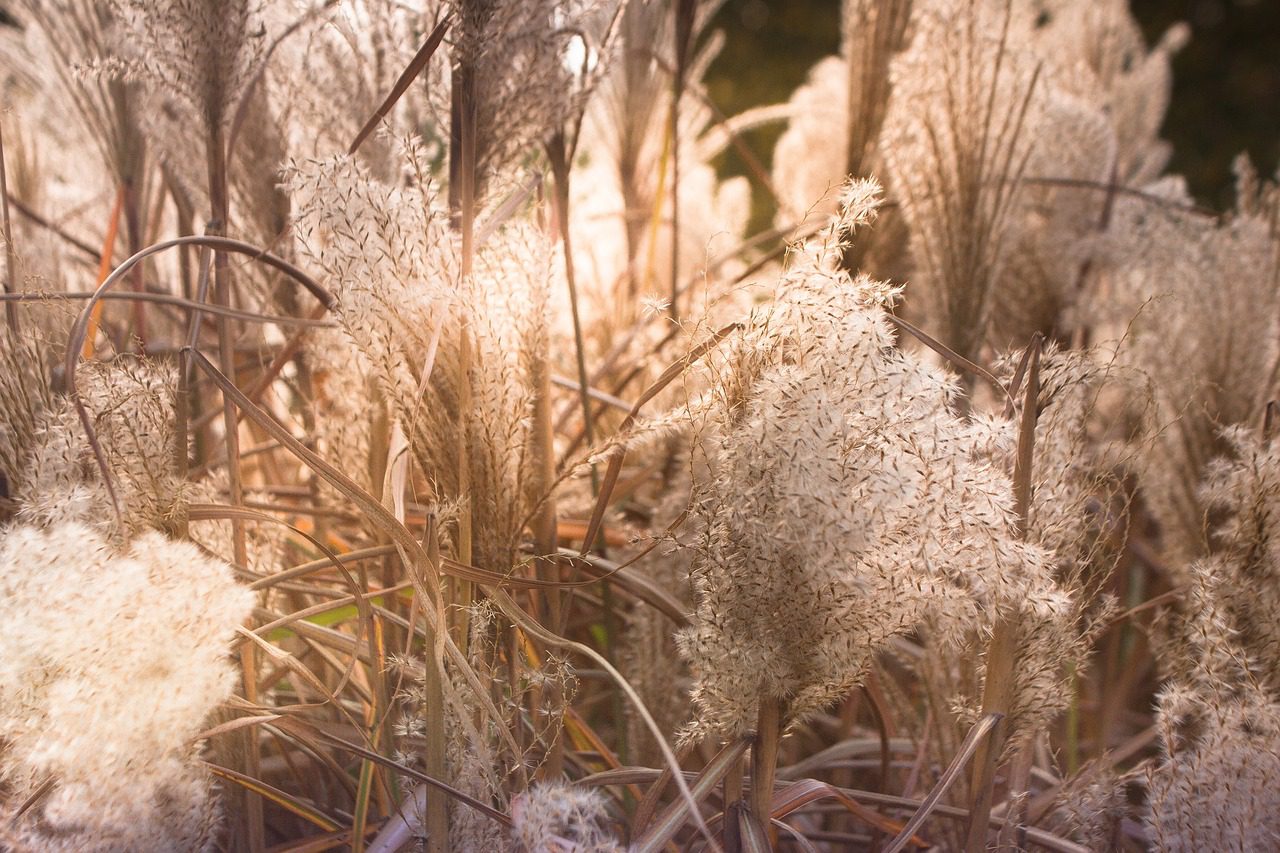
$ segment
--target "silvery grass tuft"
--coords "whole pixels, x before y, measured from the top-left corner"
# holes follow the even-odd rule
[[[163,528],[183,512],[184,487],[173,475],[171,459],[173,374],[164,367],[148,361],[124,358],[110,363],[89,363],[84,371],[81,398],[90,413],[120,511],[117,517],[107,484],[70,398],[57,394],[37,416],[36,425],[22,465],[16,469],[22,474],[12,485],[14,497],[20,502],[19,518],[40,524],[75,520],[94,526],[120,539],[149,528]]]
[[[792,257],[773,304],[753,319],[725,356],[695,430],[709,474],[694,486],[693,509],[701,527],[692,568],[697,622],[680,641],[695,676],[696,721],[686,737],[736,737],[752,729],[760,700],[782,701],[787,719],[800,720],[827,706],[862,680],[876,653],[892,639],[924,624],[954,642],[1008,610],[1025,609],[1043,622],[1065,612],[1069,600],[1052,580],[1049,554],[1016,538],[1009,475],[986,459],[1007,435],[995,421],[962,419],[951,409],[957,388],[947,375],[895,347],[886,311],[896,294],[891,287],[846,273],[838,264],[849,228],[866,224],[875,210],[876,188],[871,183],[852,183],[844,190],[841,215]]]
[[[73,850],[201,850],[215,848],[220,809],[209,772],[201,766],[198,737],[215,707],[231,696],[236,676],[226,657],[230,640],[253,606],[253,594],[233,580],[230,568],[191,546],[148,531],[120,548],[83,523],[66,520],[43,528],[15,524],[0,531],[0,591],[12,609],[0,642],[0,730],[5,734],[0,776],[6,791],[0,840],[16,849]],[[52,786],[25,815],[14,816],[17,805],[46,785]],[[58,619],[46,615],[51,593],[57,596]]]
[[[1158,133],[1170,93],[1170,58],[1186,40],[1185,28],[1172,28],[1154,48],[1148,48],[1125,2],[1060,3],[990,0],[847,0],[842,9],[841,54],[818,63],[785,108],[790,120],[774,155],[773,176],[785,222],[802,219],[816,198],[832,204],[831,190],[846,172],[861,176],[876,173],[903,211],[888,210],[888,224],[854,242],[854,252],[875,274],[908,276],[907,308],[963,354],[980,345],[990,323],[995,350],[1018,343],[1036,331],[1067,341],[1084,328],[1098,263],[1092,243],[1110,227],[1108,185],[1140,186],[1160,176],[1170,152]]]
[[[679,247],[676,287],[699,287],[708,263],[723,260],[744,237],[752,206],[747,178],[718,179],[712,163],[730,144],[709,102],[703,77],[722,44],[711,32],[704,47],[692,58],[679,104],[681,208],[679,240],[672,240],[671,87],[659,70],[672,65],[673,10],[664,2],[637,0],[624,6],[612,44],[611,71],[599,82],[584,119],[572,208],[576,235],[575,260],[591,287],[584,287],[584,310],[593,321],[587,327],[604,353],[616,338],[633,331],[647,301],[670,300],[673,252]],[[709,30],[710,9],[702,9],[693,24],[698,33]]]
[[[607,817],[605,800],[599,793],[590,789],[572,787],[561,783],[537,785],[518,797],[513,806],[514,825],[512,835],[515,849],[532,853],[559,851],[577,851],[581,853],[623,853],[627,848],[617,842],[614,836],[602,826]]]
[[[1265,848],[1280,836],[1274,780],[1280,771],[1280,708],[1274,688],[1253,670],[1249,646],[1238,642],[1229,602],[1243,592],[1229,574],[1210,562],[1191,566],[1192,578],[1180,627],[1184,633],[1182,655],[1173,657],[1177,671],[1158,696],[1157,723],[1163,755],[1147,769],[1148,798],[1145,818],[1149,835],[1160,850],[1182,851],[1201,849],[1229,839],[1244,849]]]
[[[406,437],[419,467],[431,479],[431,500],[444,503],[462,498],[456,470],[457,437],[470,429],[466,442],[472,482],[480,487],[471,499],[476,519],[476,564],[505,571],[514,563],[520,525],[539,496],[526,495],[533,397],[530,358],[546,349],[548,292],[556,279],[551,255],[541,237],[526,228],[508,227],[479,247],[472,275],[462,275],[459,245],[418,140],[406,139],[399,145],[405,174],[399,187],[376,179],[350,157],[298,165],[291,175],[297,212],[296,227],[303,254],[323,270],[337,298],[336,315],[344,331],[347,366],[332,380],[335,395],[360,391],[359,371],[370,376]],[[464,409],[457,381],[461,328],[467,328],[476,356],[468,371],[471,409]],[[367,471],[368,460],[347,458],[346,468]],[[350,420],[332,425],[337,430],[352,429]],[[422,398],[428,390],[437,402],[427,405]]]
[[[221,159],[224,153],[205,150],[224,145],[238,104],[249,84],[267,44],[267,33],[262,15],[264,5],[254,0],[163,0],[157,3],[115,0],[110,4],[115,19],[113,55],[102,58],[108,71],[141,82],[154,105],[146,113],[149,120],[157,123],[150,136],[158,142],[159,154],[175,177],[184,182],[184,190],[202,199],[211,189],[203,166],[212,157]],[[218,199],[206,199],[205,204],[221,205]]]
[[[1275,285],[1280,268],[1272,215],[1266,208],[1249,210],[1247,201],[1220,222],[1189,206],[1190,200],[1180,180],[1170,178],[1149,188],[1157,203],[1136,198],[1117,201],[1115,215],[1119,230],[1105,251],[1114,257],[1110,275],[1115,291],[1134,315],[1121,357],[1148,378],[1155,405],[1147,418],[1153,439],[1141,457],[1141,469],[1149,488],[1144,490],[1176,572],[1212,549],[1210,535],[1213,522],[1201,488],[1212,460],[1233,450],[1221,433],[1224,427],[1256,424],[1276,391],[1280,368],[1279,336],[1280,292]],[[1186,358],[1171,364],[1164,343],[1176,339]],[[1209,278],[1220,283],[1211,294],[1202,284]]]
[[[1163,658],[1172,676],[1158,697],[1157,720],[1164,755],[1146,771],[1149,794],[1146,822],[1152,837],[1162,850],[1193,850],[1226,838],[1239,839],[1245,848],[1268,846],[1280,835],[1274,781],[1280,770],[1280,684],[1277,680],[1277,635],[1273,617],[1276,589],[1277,497],[1280,493],[1280,459],[1270,436],[1237,426],[1221,435],[1229,454],[1209,463],[1200,497],[1217,519],[1209,541],[1214,553],[1183,568],[1188,593],[1165,625]]]

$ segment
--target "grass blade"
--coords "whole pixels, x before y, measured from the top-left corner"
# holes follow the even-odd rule
[[[397,80],[391,91],[356,135],[348,150],[348,155],[353,155],[378,124],[390,111],[426,67],[442,40],[451,22],[451,16],[447,14],[436,26]]]

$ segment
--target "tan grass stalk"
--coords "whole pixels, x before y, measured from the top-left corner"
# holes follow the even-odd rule
[[[461,277],[464,282],[473,275],[475,225],[478,183],[477,140],[478,114],[476,67],[465,51],[455,62],[451,77],[449,144],[449,206],[461,243]],[[459,562],[471,563],[472,553],[471,452],[472,371],[473,349],[471,331],[464,320],[456,332],[460,337],[457,371],[459,425],[456,439],[458,520],[457,551]],[[465,618],[475,593],[469,583],[458,582],[451,597],[459,617],[454,626],[455,639],[465,649],[469,632]]]
[[[9,197],[7,185],[7,170],[4,153],[3,130],[0,128],[0,224],[2,228],[0,232],[5,244],[5,270],[4,289],[6,293],[17,293],[20,289],[17,279],[18,267],[13,242],[13,236],[9,205]],[[16,305],[7,302],[5,306],[6,319],[10,332],[16,335],[20,329]]]
[[[670,297],[669,310],[672,321],[678,322],[680,318],[678,281],[680,266],[680,137],[679,129],[680,103],[685,90],[689,55],[692,45],[698,0],[676,0],[673,11],[675,19],[673,30],[675,63],[672,85],[669,126],[671,135],[670,148],[671,180],[671,246]]]
[[[426,770],[429,776],[439,779],[447,778],[445,719],[443,632],[447,623],[441,587],[443,576],[436,516],[432,514],[428,518],[426,537],[428,564],[433,573],[434,594],[424,598],[423,607],[433,603],[436,608],[434,624],[428,628],[427,639],[431,653],[424,680],[426,691],[424,709],[427,737],[425,748]],[[449,828],[448,804],[444,797],[433,792],[427,794],[425,810],[425,823],[428,833],[428,853],[441,853],[448,850]],[[422,583],[412,561],[405,561],[415,579],[415,585],[422,591],[428,591],[429,587]]]
[[[755,733],[752,746],[751,811],[763,826],[768,826],[772,812],[773,786],[776,772],[779,743],[782,733],[782,701],[775,697],[763,695],[760,700]]]
[[[1015,519],[1020,534],[1025,535],[1031,500],[1032,466],[1039,388],[1041,338],[1037,336],[1031,343],[1019,429],[1019,436],[1014,475]],[[994,628],[987,652],[982,711],[983,715],[1006,715],[1012,706],[1020,639],[1020,626],[1016,618],[1006,615]],[[1010,733],[1005,725],[997,723],[989,738],[982,743],[974,760],[970,796],[970,814],[966,845],[966,853],[980,853],[985,850],[994,791],[995,771]]]

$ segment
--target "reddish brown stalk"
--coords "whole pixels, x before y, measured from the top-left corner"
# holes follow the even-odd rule
[[[358,132],[348,149],[348,155],[354,155],[364,141],[385,117],[426,67],[440,44],[451,22],[451,14],[446,14],[429,35],[422,46],[398,78],[391,91]]]
[[[114,203],[109,217],[98,269],[97,281],[100,285],[110,273],[124,196],[124,188],[120,187],[116,194]],[[96,336],[101,320],[103,305],[100,301],[90,313],[90,324],[83,343],[82,356],[85,360],[93,357]]]

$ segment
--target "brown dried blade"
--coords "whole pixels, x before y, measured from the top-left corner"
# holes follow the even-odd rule
[[[1003,715],[999,714],[989,714],[981,719],[970,731],[950,765],[907,824],[886,848],[886,853],[898,853],[913,840],[913,835],[923,824],[936,807],[941,798],[955,781],[959,778],[964,767],[976,750],[981,741],[993,731]]]
[[[357,134],[347,151],[348,155],[354,154],[377,125],[390,111],[424,69],[441,42],[451,22],[451,16],[447,14],[431,32],[422,46],[402,73],[386,98]]]

